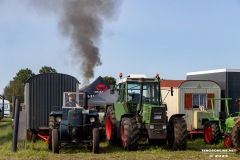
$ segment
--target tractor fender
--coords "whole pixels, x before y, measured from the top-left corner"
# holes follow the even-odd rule
[[[235,124],[236,124],[240,125],[240,118],[235,118],[234,120]]]
[[[61,116],[62,118],[62,111],[54,111],[50,112],[49,116],[55,116],[53,117]]]
[[[184,115],[185,117],[185,114],[173,114],[170,118],[170,119],[174,117],[181,117],[181,119]]]
[[[202,123],[200,124],[205,125],[206,121],[207,123],[208,121],[217,125],[219,125],[219,120],[211,118],[203,118],[202,121]]]

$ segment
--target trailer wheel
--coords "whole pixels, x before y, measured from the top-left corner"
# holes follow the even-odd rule
[[[239,124],[235,124],[235,125],[232,130],[231,134],[233,146],[236,148],[240,148],[240,125]]]
[[[35,143],[36,142],[38,137],[36,133],[32,133],[32,141]]]
[[[117,141],[118,141],[117,138],[117,131],[116,122],[117,122],[116,118],[115,113],[112,106],[111,106],[109,107],[108,107],[106,115],[106,122],[105,126],[106,138],[107,142],[112,145],[116,145],[118,144]]]
[[[187,130],[186,123],[184,119],[180,117],[171,117],[169,121],[168,130],[168,141],[169,149],[172,150],[184,150],[186,149],[187,141],[187,134],[188,136]]]
[[[231,134],[229,133],[225,135],[224,138],[224,144],[226,148],[231,148],[233,146],[232,141]]]
[[[52,132],[52,152],[55,153],[59,153],[59,145],[58,130],[57,129],[53,129]]]
[[[99,153],[99,128],[93,128],[93,153]]]
[[[219,127],[215,124],[214,123],[206,122],[204,126],[204,140],[206,144],[214,144],[218,143],[220,135]]]
[[[50,116],[49,119],[49,133],[48,148],[50,150],[52,150],[52,131],[55,127],[54,128],[55,121],[55,117],[54,116]]]
[[[121,136],[122,144],[123,148],[127,150],[134,151],[138,149],[138,143],[140,135],[140,131],[139,131],[137,123],[135,118],[126,117],[122,119],[121,126]]]

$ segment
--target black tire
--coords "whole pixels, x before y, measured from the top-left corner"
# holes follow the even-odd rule
[[[53,129],[52,132],[52,152],[55,153],[59,153],[59,145],[58,130],[57,129]]]
[[[156,146],[165,146],[167,143],[167,139],[148,139],[148,141],[149,145]]]
[[[220,136],[219,126],[213,123],[207,122],[206,122],[204,126],[204,140],[206,144],[217,144],[219,142]]]
[[[233,128],[231,133],[232,141],[234,147],[239,149],[240,147],[240,124],[235,124],[235,126]]]
[[[135,118],[126,117],[122,119],[121,124],[121,135],[122,145],[124,149],[132,151],[136,151],[138,149],[138,145],[140,136],[140,131],[139,131],[137,123]]]
[[[168,141],[169,149],[172,150],[184,150],[186,149],[187,141],[187,136],[188,134],[185,120],[183,118],[179,117],[171,117],[169,121],[168,128]]]
[[[54,116],[50,116],[49,119],[49,133],[48,148],[50,150],[52,150],[52,130],[56,127],[54,126],[55,124],[55,117]]]
[[[224,138],[224,144],[226,148],[231,148],[233,145],[231,135],[230,133],[229,133],[225,135]]]
[[[36,142],[38,137],[36,133],[32,133],[32,141],[35,143]]]
[[[106,139],[107,143],[111,144],[112,145],[118,145],[117,132],[117,128],[116,124],[117,122],[114,110],[113,111],[113,106],[109,106],[107,110],[106,117],[105,122],[106,120],[105,127]]]
[[[93,128],[93,153],[99,153],[99,128]]]

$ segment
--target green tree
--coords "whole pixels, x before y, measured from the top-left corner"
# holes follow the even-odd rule
[[[116,83],[116,79],[113,77],[109,76],[106,76],[102,78],[109,83],[111,85],[115,85]]]
[[[4,93],[7,100],[12,101],[12,95],[14,95],[18,100],[19,98],[20,102],[24,102],[24,90],[25,82],[31,77],[35,75],[31,70],[27,68],[28,69],[21,69],[16,75],[9,83],[4,89]]]
[[[56,69],[52,68],[48,66],[43,66],[39,71],[40,74],[49,73],[57,73]]]

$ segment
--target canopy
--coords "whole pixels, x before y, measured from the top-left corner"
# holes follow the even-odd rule
[[[116,102],[118,98],[118,94],[115,90],[114,93],[115,94],[110,94],[110,89],[107,90],[99,94],[94,96],[94,97],[89,99],[88,102],[89,105],[108,105],[112,104]]]

